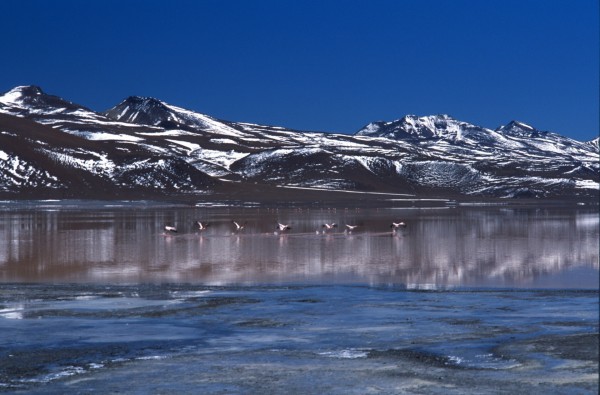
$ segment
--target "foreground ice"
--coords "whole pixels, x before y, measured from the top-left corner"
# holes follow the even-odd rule
[[[596,393],[598,388],[598,291],[588,291],[491,291],[413,291],[395,287],[344,286],[309,286],[211,287],[192,285],[57,285],[7,284],[0,286],[0,390],[34,393],[77,393],[96,390],[105,393],[346,393]]]

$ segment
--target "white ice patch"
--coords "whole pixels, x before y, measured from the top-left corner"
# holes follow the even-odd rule
[[[137,360],[160,360],[167,359],[168,357],[164,355],[152,355],[148,356],[144,356],[135,358]]]
[[[203,297],[207,295],[212,293],[212,291],[208,290],[199,290],[197,291],[174,291],[170,292],[171,296],[175,298],[181,299],[182,298],[190,298]]]
[[[368,352],[363,350],[350,349],[346,350],[331,351],[323,352],[318,353],[319,355],[331,358],[342,359],[352,359],[365,358],[368,356]]]
[[[16,306],[4,308],[5,309],[0,309],[0,317],[2,317],[6,319],[13,319],[20,320],[24,318],[23,314],[24,310],[24,306],[22,305],[16,305]]]
[[[48,374],[38,378],[28,379],[23,379],[19,381],[27,383],[48,383],[58,379],[60,379],[71,376],[82,374],[86,372],[85,368],[78,366],[65,366],[61,371],[53,373]]]

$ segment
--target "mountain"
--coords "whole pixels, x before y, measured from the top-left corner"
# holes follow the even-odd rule
[[[504,196],[511,196],[508,185],[514,185],[513,195],[540,196],[579,194],[582,189],[591,189],[586,193],[597,194],[599,165],[597,139],[590,142],[580,142],[554,133],[538,130],[522,122],[512,121],[506,125],[493,130],[456,120],[447,115],[442,115],[419,117],[409,115],[395,121],[370,123],[358,131],[356,135],[361,136],[390,138],[414,144],[444,160],[435,164],[445,166],[461,164],[477,172],[477,176],[484,180],[482,189],[474,191],[469,187],[478,184],[464,185],[463,191]],[[494,193],[494,188],[498,190],[499,194]]]
[[[443,115],[420,117],[409,115],[394,121],[369,123],[353,135],[345,135],[292,130],[281,127],[226,121],[171,105],[154,98],[131,96],[107,111],[98,112],[46,93],[36,86],[15,87],[0,97],[0,193],[6,196],[31,197],[126,197],[131,198],[177,196],[261,197],[286,194],[290,197],[322,190],[334,190],[396,193],[410,199],[441,197],[479,197],[598,198],[600,177],[598,141],[580,142],[554,133],[538,130],[522,122],[513,121],[495,130],[484,128]]]
[[[405,140],[417,140],[441,138],[454,141],[462,139],[464,133],[477,133],[484,129],[474,125],[456,120],[449,116],[443,115],[420,117],[412,115],[408,115],[398,120],[389,122],[375,122],[369,124],[357,132],[356,135],[382,137]]]

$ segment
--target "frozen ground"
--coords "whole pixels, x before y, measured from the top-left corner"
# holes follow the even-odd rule
[[[257,393],[347,394],[390,393],[598,393],[598,291],[503,290],[411,291],[401,287],[323,286],[210,287],[187,285],[41,285],[7,284],[0,286],[0,391],[31,393]]]

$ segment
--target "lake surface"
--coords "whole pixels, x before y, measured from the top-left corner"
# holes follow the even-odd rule
[[[0,213],[0,393],[168,393],[261,394],[276,393],[328,394],[468,393],[598,393],[598,321],[599,217],[597,207],[539,208],[498,206],[404,209],[300,209],[169,207],[161,204],[38,202],[30,204],[7,202]],[[202,233],[193,225],[197,219],[212,224]],[[392,232],[390,222],[403,220],[407,226]],[[278,222],[292,225],[286,233],[275,230]],[[323,232],[323,223],[337,222],[335,230]],[[177,226],[178,233],[165,233],[164,225]],[[238,233],[232,220],[248,224]],[[353,232],[344,232],[345,224],[359,225]]]
[[[294,283],[329,284],[333,283],[392,284],[409,288],[432,289],[455,287],[598,289],[599,218],[597,209],[516,208],[388,209],[370,210],[348,209],[279,210],[257,209],[142,208],[135,206],[123,208],[66,209],[50,205],[44,209],[8,210],[0,212],[0,281],[9,282],[186,282],[212,285]],[[199,232],[194,224],[196,220],[211,223],[207,231]],[[390,223],[403,220],[408,226],[392,233]],[[290,232],[275,232],[278,222],[292,225]],[[232,220],[248,223],[243,231],[236,232]],[[339,227],[323,233],[322,224],[336,222]],[[164,225],[177,226],[178,234],[165,234]],[[359,225],[352,233],[344,232],[346,224]]]

